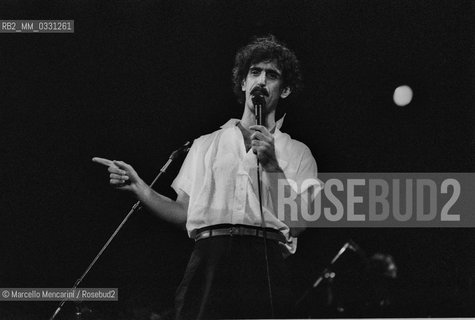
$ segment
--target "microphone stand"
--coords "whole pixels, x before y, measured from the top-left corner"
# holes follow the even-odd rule
[[[341,256],[347,249],[355,250],[355,245],[356,245],[351,239],[349,242],[345,243],[326,268],[322,271],[320,275],[314,283],[311,288],[306,291],[300,299],[296,302],[295,306],[299,306],[310,293],[313,290],[319,286],[322,281],[327,279],[331,281],[332,281],[335,275],[332,271],[331,273],[331,268]]]
[[[128,220],[133,213],[142,209],[141,201],[137,201],[132,207],[128,213],[111,236],[80,277],[75,282],[71,289],[75,290],[83,280],[94,265],[124,225]],[[188,140],[183,146],[171,153],[167,161],[164,165],[160,170],[158,174],[149,186],[152,187],[158,180],[163,173],[165,173],[169,165],[183,152],[189,151],[191,143]],[[56,310],[50,319],[50,320],[54,320],[61,310],[65,303],[69,299],[65,298],[59,304]],[[81,317],[81,313],[79,310],[76,314],[79,320]]]
[[[261,226],[263,230],[264,252],[265,258],[268,289],[270,309],[270,314],[271,318],[274,318],[274,313],[273,296],[270,275],[268,254],[267,241],[267,237],[266,224],[263,212],[262,204],[261,177],[260,162],[258,157],[256,153],[257,163],[257,174],[258,194],[260,210],[261,220]],[[265,101],[262,95],[255,95],[252,99],[254,106],[254,112],[257,125],[262,125],[262,108],[264,104],[265,106]]]

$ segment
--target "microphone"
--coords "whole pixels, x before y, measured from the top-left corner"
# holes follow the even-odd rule
[[[251,91],[252,101],[254,105],[256,105],[265,106],[266,102],[264,96],[268,96],[267,90],[264,88],[259,86],[257,87],[256,87]]]
[[[362,250],[359,246],[359,245],[354,242],[354,241],[350,239],[347,243],[349,249],[355,252],[361,252]]]
[[[190,150],[191,143],[188,141],[186,143],[179,148],[172,152],[167,161],[164,165],[160,170],[160,173],[154,180],[150,185],[150,187],[152,187],[159,177],[161,173],[167,172],[166,171],[167,169],[170,164],[178,157],[182,154],[182,153],[187,152]]]
[[[355,242],[351,239],[347,242],[348,248],[348,249],[352,250],[356,254],[362,259],[365,261],[369,260],[368,259],[364,250]]]
[[[255,104],[254,107],[254,111],[256,120],[256,124],[258,125],[262,125],[262,109],[261,105]]]
[[[351,239],[347,242],[346,242],[331,262],[331,264],[334,264],[343,253],[348,249],[354,252],[363,257],[364,255],[364,253],[362,249]]]
[[[265,96],[268,96],[267,90],[265,88],[261,87],[258,86],[251,91],[251,98],[254,105],[254,111],[257,125],[262,125],[262,107],[266,105]]]
[[[169,157],[170,160],[174,160],[176,158],[183,152],[188,152],[190,148],[191,144],[189,141],[186,141],[185,144],[176,150],[172,152],[172,153]]]

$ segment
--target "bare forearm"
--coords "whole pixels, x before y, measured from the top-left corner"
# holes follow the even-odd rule
[[[144,183],[140,183],[137,187],[136,196],[146,208],[158,217],[168,222],[178,225],[182,227],[185,225],[187,217],[187,208],[185,203],[175,201],[158,193]]]
[[[119,190],[126,191],[132,193],[143,205],[160,218],[171,223],[184,227],[187,217],[188,202],[190,200],[186,194],[180,194],[178,200],[174,201],[156,192],[147,185],[139,176],[132,166],[122,161],[112,161],[104,158],[94,157],[92,161],[108,167],[110,175],[110,185]]]

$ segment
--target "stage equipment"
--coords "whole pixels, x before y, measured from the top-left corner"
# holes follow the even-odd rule
[[[75,282],[71,289],[73,290],[77,288],[100,257],[118,233],[128,220],[133,213],[142,209],[141,202],[137,201],[132,207],[128,213],[111,236],[106,242],[102,248],[89,265],[81,276]],[[183,146],[172,152],[167,161],[160,170],[158,174],[149,186],[152,187],[158,180],[163,173],[165,173],[169,165],[180,155],[184,152],[189,151],[191,144],[188,140]],[[59,304],[56,310],[50,319],[53,320],[58,315],[61,310],[67,299],[63,299]],[[76,314],[76,319],[81,319],[81,312],[77,311]]]

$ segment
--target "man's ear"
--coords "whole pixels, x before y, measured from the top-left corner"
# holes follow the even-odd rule
[[[291,91],[290,87],[288,87],[284,88],[281,92],[280,96],[283,100],[284,99],[290,95]]]
[[[241,89],[242,91],[246,91],[246,83],[244,79],[243,79],[241,83]]]

